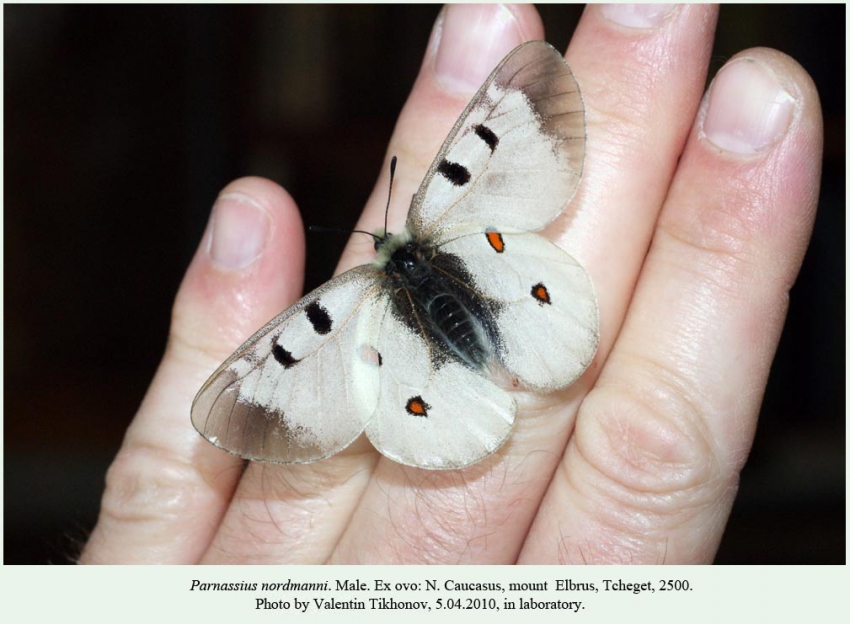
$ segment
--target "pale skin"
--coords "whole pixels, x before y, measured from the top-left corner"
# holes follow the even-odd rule
[[[222,192],[210,224],[176,297],[167,352],[108,474],[99,521],[81,555],[82,563],[669,563],[710,563],[715,556],[752,442],[765,384],[786,314],[788,298],[810,237],[820,177],[822,126],[818,95],[807,73],[791,58],[769,49],[749,49],[730,59],[703,98],[717,7],[682,6],[638,24],[593,5],[586,9],[565,56],[582,88],[587,114],[587,156],[582,183],[564,215],[547,230],[552,239],[581,261],[593,279],[599,302],[601,342],[594,363],[573,387],[550,396],[519,395],[520,413],[514,435],[496,454],[462,471],[429,471],[402,466],[384,458],[362,439],[335,457],[308,465],[249,464],[210,445],[190,426],[191,399],[209,375],[246,337],[302,295],[303,227],[293,199],[275,183],[257,178],[237,179]],[[457,116],[498,59],[524,40],[546,38],[533,6],[503,8],[453,7],[441,15],[386,154],[400,158],[388,229],[402,229],[405,207]],[[385,165],[357,227],[372,231],[382,226],[388,182]],[[774,88],[761,117],[746,117],[742,90],[760,82]],[[339,272],[371,260],[374,252],[368,238],[354,237],[340,261]],[[237,238],[253,226],[254,245]]]

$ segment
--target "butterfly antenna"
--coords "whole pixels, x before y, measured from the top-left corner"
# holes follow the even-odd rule
[[[368,235],[372,237],[377,240],[381,239],[379,236],[373,233],[366,231],[353,229],[351,230],[314,225],[312,225],[307,228],[309,232],[330,232],[350,234],[353,233],[359,233]]]
[[[307,228],[309,232],[330,232],[350,234],[357,233],[365,234],[372,237],[375,241],[375,246],[377,250],[389,237],[387,234],[388,214],[390,205],[394,178],[397,161],[397,157],[393,155],[390,165],[390,180],[387,204],[385,211],[385,219],[383,236],[378,235],[371,232],[356,229],[348,230],[337,228],[333,228],[324,226],[312,225]]]
[[[397,161],[397,157],[394,155],[391,160],[390,167],[390,179],[387,204],[385,214],[384,235],[386,236],[388,232],[388,214],[391,200],[392,190],[395,172]]]

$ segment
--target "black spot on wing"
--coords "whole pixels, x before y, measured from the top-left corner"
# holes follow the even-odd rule
[[[273,356],[277,362],[287,369],[299,362],[300,360],[294,358],[291,353],[284,348],[280,344],[275,344],[272,349]]]
[[[327,310],[320,305],[318,301],[314,301],[307,306],[305,311],[308,319],[316,333],[322,335],[328,334],[331,330],[333,325],[332,320]]]
[[[499,140],[495,133],[489,128],[483,124],[474,125],[474,131],[477,136],[487,144],[491,152],[494,152],[498,144]]]
[[[447,179],[455,186],[465,186],[469,181],[471,176],[469,171],[463,166],[457,163],[454,163],[444,159],[439,164],[437,171]]]

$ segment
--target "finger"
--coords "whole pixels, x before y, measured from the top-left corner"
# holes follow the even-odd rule
[[[211,372],[247,337],[299,295],[303,276],[303,236],[299,214],[290,197],[277,185],[255,177],[237,180],[223,190],[216,202],[209,224],[176,298],[167,350],[150,388],[107,475],[99,521],[80,559],[85,563],[195,563],[205,551],[230,500],[242,468],[242,461],[213,447],[194,431],[189,418],[193,397]]]
[[[717,16],[716,5],[623,5],[588,5],[565,55],[580,83],[587,110],[587,157],[582,180],[558,241],[582,262],[593,278],[600,311],[600,343],[596,362],[603,362],[620,328],[659,214],[703,94]]]
[[[584,402],[562,466],[530,534],[521,561],[613,563],[702,563],[712,561],[737,489],[738,475],[749,451],[766,380],[785,317],[788,297],[810,236],[820,176],[822,140],[821,112],[815,88],[804,70],[790,58],[770,50],[754,48],[733,58],[714,80],[690,138],[666,202],[624,326],[596,386]]]

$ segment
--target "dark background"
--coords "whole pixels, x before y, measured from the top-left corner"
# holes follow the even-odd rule
[[[198,242],[216,193],[234,177],[263,174],[284,185],[299,202],[306,222],[351,227],[377,176],[394,121],[415,77],[438,6],[8,6],[4,6],[5,133],[4,292],[4,563],[70,563],[95,521],[105,473],[163,352],[172,298]],[[753,451],[717,559],[718,563],[843,563],[845,559],[845,6],[731,6],[722,8],[711,70],[712,76],[733,53],[750,46],[773,46],[795,57],[813,75],[823,102],[826,138],[823,185],[813,240],[792,296],[788,320],[769,383]],[[329,278],[345,237],[308,236],[308,289]],[[581,7],[541,6],[549,41],[563,50],[580,15]]]

